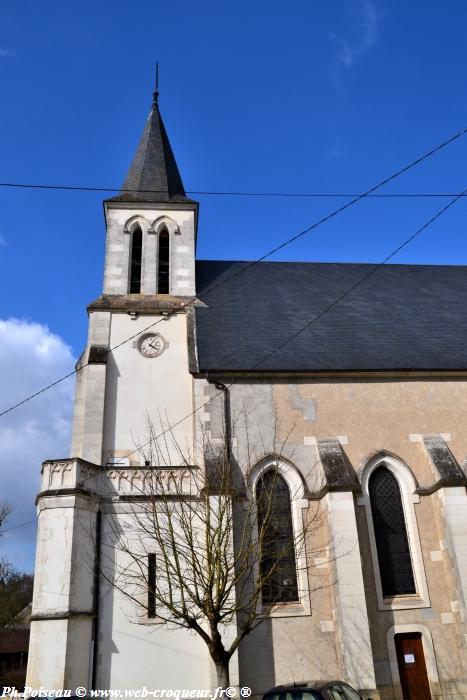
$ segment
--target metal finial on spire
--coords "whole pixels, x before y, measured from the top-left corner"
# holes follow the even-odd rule
[[[158,91],[159,85],[159,66],[157,61],[156,64],[156,75],[155,86],[155,90],[153,94],[153,104],[157,106],[158,105],[159,89]]]

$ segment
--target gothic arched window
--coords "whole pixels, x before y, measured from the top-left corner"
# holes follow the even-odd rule
[[[400,488],[396,478],[386,466],[380,466],[373,471],[369,480],[369,494],[383,596],[387,597],[416,593],[415,583],[403,505]]]
[[[129,292],[137,294],[141,293],[141,281],[142,259],[142,233],[141,229],[138,225],[132,232],[131,243],[130,270],[130,277]]]
[[[259,572],[263,581],[262,588],[262,598],[263,604],[298,601],[298,591],[290,492],[286,482],[276,469],[269,469],[259,478],[256,490],[256,494],[258,513],[258,533],[261,547]]]
[[[160,294],[169,294],[170,267],[169,261],[170,255],[170,249],[169,234],[166,229],[162,229],[159,235],[158,276],[157,292]]]

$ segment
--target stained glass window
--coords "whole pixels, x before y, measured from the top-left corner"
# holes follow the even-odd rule
[[[259,480],[256,491],[258,510],[258,529],[262,544],[260,556],[260,573],[263,580],[262,591],[262,600],[264,604],[298,601],[298,592],[293,529],[290,494],[287,483],[275,469],[269,469]]]
[[[390,596],[412,594],[416,591],[401,493],[397,479],[387,467],[382,466],[375,469],[370,478],[369,485],[369,492],[376,543],[383,596]]]

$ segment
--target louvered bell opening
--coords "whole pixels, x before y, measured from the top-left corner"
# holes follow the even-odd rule
[[[141,281],[142,259],[142,230],[138,227],[133,231],[132,238],[130,274],[130,293],[139,294],[141,291]]]
[[[163,294],[169,294],[169,286],[170,270],[169,266],[170,250],[169,235],[167,231],[162,231],[159,237],[159,252],[158,275],[158,293]]]

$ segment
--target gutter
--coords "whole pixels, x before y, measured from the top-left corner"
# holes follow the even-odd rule
[[[231,417],[230,394],[229,387],[220,381],[212,380],[207,378],[208,383],[214,385],[216,389],[223,392],[224,425],[225,427],[225,444],[227,463],[230,469],[232,449],[231,428]]]

